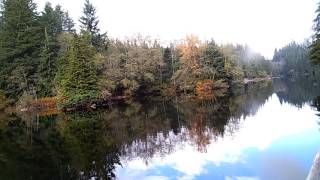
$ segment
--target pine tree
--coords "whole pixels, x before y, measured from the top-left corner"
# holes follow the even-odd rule
[[[163,61],[165,65],[164,69],[163,67],[163,73],[162,71],[164,81],[166,82],[170,82],[170,80],[173,74],[173,57],[170,47],[169,49],[168,47],[164,49],[163,60]]]
[[[314,20],[314,25],[313,29],[314,29],[313,41],[310,47],[310,54],[309,54],[311,62],[316,64],[320,64],[320,2],[318,5],[318,9],[316,11],[317,15],[315,19]]]
[[[222,79],[229,78],[225,70],[225,63],[223,55],[219,49],[219,47],[214,43],[216,42],[212,41],[208,43],[205,49],[202,54],[201,63],[203,73],[205,76],[205,78],[214,79]]]
[[[40,21],[44,37],[42,46],[41,51],[39,65],[38,69],[37,90],[37,95],[41,97],[53,96],[53,82],[56,72],[56,62],[60,47],[58,43],[58,36],[62,33],[63,13],[60,6],[58,6],[54,9],[52,8],[50,3],[47,3],[44,10],[40,18]]]
[[[64,106],[74,106],[89,103],[98,99],[100,95],[97,84],[97,75],[96,68],[94,63],[94,59],[95,51],[93,47],[90,43],[91,37],[89,33],[84,33],[82,36],[76,35],[75,36],[72,44],[67,52],[66,56],[68,63],[65,70],[63,75],[61,76],[61,80],[59,90],[59,94],[60,98],[66,100],[61,104]]]
[[[41,29],[37,20],[36,5],[32,0],[6,0],[1,3],[3,8],[2,15],[2,23],[0,31],[0,60],[1,64],[0,71],[0,88],[4,90],[6,94],[12,97],[16,97],[20,95],[25,91],[32,91],[34,86],[36,77],[36,71],[40,52],[41,36],[39,36]]]
[[[74,28],[75,24],[72,18],[70,17],[68,12],[66,12],[64,13],[63,26],[63,31],[66,32],[70,33],[74,33],[77,31]]]
[[[63,14],[63,13],[60,6],[56,6],[56,7],[54,10],[49,2],[45,6],[44,10],[41,15],[40,20],[42,27],[47,29],[47,33],[50,38],[55,38],[62,32]]]
[[[95,7],[91,4],[89,0],[86,0],[84,6],[83,11],[83,15],[84,16],[80,17],[81,29],[83,31],[87,31],[91,33],[92,39],[91,41],[92,45],[96,47],[98,51],[106,47],[103,46],[106,46],[106,33],[101,34],[98,26],[99,22],[98,18],[96,15],[96,11]]]

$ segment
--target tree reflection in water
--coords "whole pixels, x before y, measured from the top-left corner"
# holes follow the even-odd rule
[[[226,135],[231,135],[239,129],[240,120],[255,114],[275,91],[284,100],[298,105],[304,100],[297,102],[295,97],[287,95],[289,84],[276,82],[272,87],[271,81],[241,87],[233,90],[233,94],[213,100],[200,101],[177,97],[172,100],[156,99],[158,100],[135,101],[130,104],[114,107],[104,111],[87,112],[74,114],[58,114],[50,116],[44,116],[33,114],[6,115],[0,112],[0,179],[89,179],[93,177],[97,179],[115,179],[114,171],[117,165],[136,158],[141,158],[147,165],[154,156],[163,157],[184,147],[186,143],[190,144],[198,151],[205,153],[209,144]],[[319,109],[319,96],[312,104]],[[304,103],[310,99],[305,98]]]
[[[316,115],[320,116],[320,96],[319,96],[313,100],[312,105],[312,106],[316,108],[316,109],[319,113]]]

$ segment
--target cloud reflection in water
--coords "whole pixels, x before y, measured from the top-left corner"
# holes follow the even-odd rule
[[[211,140],[205,152],[200,152],[192,144],[189,140],[182,142],[170,153],[163,157],[159,155],[155,155],[147,164],[139,157],[125,161],[121,167],[116,168],[116,173],[119,179],[205,179],[206,174],[215,179],[223,179],[230,180],[236,179],[240,180],[259,179],[298,179],[305,176],[306,172],[305,168],[300,166],[294,157],[277,156],[277,152],[283,152],[290,151],[293,145],[283,146],[272,146],[278,141],[284,140],[288,142],[299,139],[295,145],[300,146],[305,142],[305,139],[314,140],[310,144],[320,143],[314,137],[318,135],[317,122],[317,118],[313,109],[307,104],[299,108],[286,103],[280,103],[277,96],[273,94],[264,105],[255,115],[244,118],[241,118],[238,131],[231,134],[227,134],[214,140]],[[180,136],[170,133],[170,139],[174,136]],[[289,174],[293,177],[284,176]],[[216,171],[216,174],[210,174]],[[191,132],[186,132],[186,135]],[[273,153],[268,152],[273,150]]]

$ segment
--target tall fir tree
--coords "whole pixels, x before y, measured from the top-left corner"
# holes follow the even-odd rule
[[[99,25],[99,21],[97,16],[96,13],[96,9],[93,5],[89,0],[85,0],[85,2],[83,10],[83,15],[84,16],[80,17],[81,29],[83,31],[87,31],[91,33],[92,38],[91,42],[94,47],[99,51],[106,47],[106,43],[107,39],[106,33],[101,34],[98,25]]]
[[[318,3],[318,7],[316,11],[316,18],[314,20],[314,24],[313,28],[314,32],[313,39],[312,43],[310,47],[310,51],[309,56],[312,63],[316,64],[320,64],[320,3]]]
[[[100,95],[97,84],[97,75],[96,68],[94,62],[95,51],[93,46],[90,43],[91,39],[91,35],[85,31],[83,35],[75,35],[73,42],[69,49],[66,53],[66,58],[67,62],[66,69],[63,73],[60,80],[59,95],[60,99],[64,99],[62,105],[66,107],[70,106],[86,104],[96,100],[100,97]]]
[[[63,24],[63,31],[66,32],[70,33],[74,33],[76,32],[75,27],[74,29],[75,24],[73,20],[70,16],[68,12],[66,12],[64,13]]]
[[[0,60],[1,64],[0,71],[0,88],[4,90],[7,95],[15,99],[25,91],[33,91],[35,84],[36,74],[40,52],[41,40],[42,36],[39,36],[41,29],[38,21],[38,17],[36,11],[36,4],[31,0],[6,0],[2,2],[2,22],[0,32]]]
[[[173,74],[173,55],[170,48],[168,47],[164,49],[163,58],[164,65],[163,72],[162,71],[164,81],[168,83],[168,81],[169,83]]]
[[[44,37],[40,56],[40,60],[38,69],[37,92],[38,96],[43,97],[50,96],[54,96],[53,89],[53,82],[56,72],[56,62],[58,55],[60,47],[58,41],[58,36],[62,33],[63,29],[63,19],[64,14],[60,6],[56,6],[54,10],[49,2],[47,3],[44,10],[41,15],[40,20]]]
[[[201,60],[202,72],[205,77],[203,78],[216,79],[227,79],[231,81],[230,77],[227,74],[225,70],[225,63],[224,59],[225,59],[219,48],[213,40],[209,42],[206,47],[202,54],[202,57],[199,59]]]

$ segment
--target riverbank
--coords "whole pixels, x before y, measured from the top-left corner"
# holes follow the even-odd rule
[[[92,110],[104,108],[108,108],[115,104],[119,104],[129,102],[133,99],[144,97],[153,97],[160,96],[164,97],[181,96],[186,95],[190,98],[201,100],[215,99],[222,96],[226,95],[228,91],[232,91],[229,86],[225,83],[221,81],[216,82],[207,80],[202,82],[198,83],[194,91],[191,91],[185,94],[184,90],[180,92],[178,88],[165,88],[161,90],[153,91],[147,93],[145,92],[130,96],[122,95],[116,95],[105,98],[106,99],[90,100],[86,101],[76,104],[64,106],[61,106],[62,101],[59,101],[59,97],[48,97],[40,99],[33,99],[29,97],[24,100],[26,102],[18,102],[14,109],[18,112],[55,112],[59,111],[66,112],[71,112],[85,110]],[[269,75],[268,77],[250,79],[246,78],[241,81],[234,82],[241,84],[246,84],[264,81],[269,81],[272,79]],[[173,90],[175,92],[170,92]]]
[[[266,76],[268,77],[256,78],[251,79],[247,78],[244,78],[243,83],[246,84],[254,82],[269,81],[270,81],[274,78],[270,76]]]

